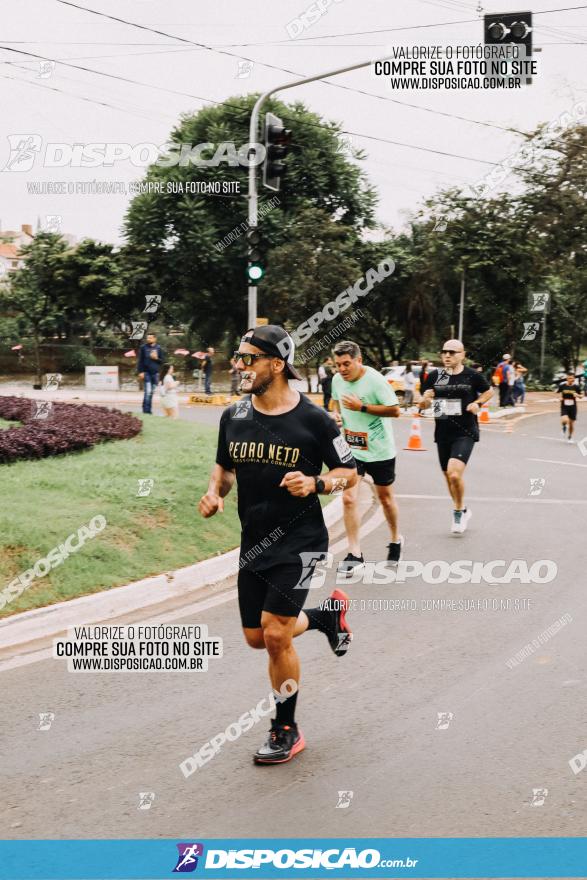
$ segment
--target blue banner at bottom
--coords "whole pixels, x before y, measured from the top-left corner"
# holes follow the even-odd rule
[[[284,878],[384,878],[512,878],[587,878],[587,838],[420,838],[233,839],[184,838],[176,840],[155,839],[115,840],[56,840],[0,841],[0,880],[158,880],[183,874],[198,878],[252,878]]]

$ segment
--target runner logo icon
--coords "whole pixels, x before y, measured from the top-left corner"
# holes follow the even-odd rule
[[[249,418],[252,414],[252,408],[250,399],[246,399],[236,403],[233,415],[233,419],[245,419]]]
[[[302,564],[302,571],[298,582],[294,589],[315,589],[320,587],[324,584],[326,576],[326,569],[331,567],[333,559],[333,554],[325,551],[304,551],[299,553]]]
[[[344,648],[348,649],[353,637],[352,633],[341,632],[337,634],[338,636],[338,644],[336,650],[340,650]]]
[[[198,863],[198,857],[202,856],[204,849],[203,844],[199,843],[178,843],[176,845],[179,853],[177,863],[172,872],[194,872]]]

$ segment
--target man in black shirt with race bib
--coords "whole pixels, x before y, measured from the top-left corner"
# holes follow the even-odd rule
[[[444,368],[431,370],[420,389],[423,396],[419,406],[420,411],[433,406],[435,420],[435,436],[441,468],[445,476],[454,507],[451,533],[463,534],[471,517],[471,510],[464,506],[464,471],[475,444],[479,440],[478,413],[482,404],[491,399],[493,392],[484,375],[464,365],[465,351],[461,341],[453,339],[446,342],[441,352]]]
[[[353,636],[345,617],[350,602],[342,590],[333,591],[329,608],[303,609],[315,564],[326,559],[328,536],[318,495],[341,491],[357,481],[356,465],[351,451],[331,416],[288,385],[288,378],[301,378],[293,366],[294,342],[284,329],[272,324],[247,331],[233,357],[242,377],[241,389],[247,396],[224,411],[220,423],[217,454],[207,493],[200,499],[199,510],[205,518],[223,510],[223,501],[236,479],[238,486],[238,510],[242,528],[238,582],[239,609],[245,638],[250,647],[268,650],[269,672],[274,691],[292,679],[296,684],[295,693],[278,703],[269,737],[253,758],[259,764],[280,763],[292,759],[306,744],[294,718],[301,664],[291,640],[311,628],[325,633],[336,656],[344,655]],[[321,475],[324,463],[329,470]]]
[[[574,428],[577,417],[577,400],[583,397],[580,386],[577,382],[574,373],[568,373],[566,383],[562,383],[559,387],[559,393],[561,396],[561,423],[563,434],[565,440],[567,428],[568,428],[568,434],[567,443],[574,443],[573,436]]]

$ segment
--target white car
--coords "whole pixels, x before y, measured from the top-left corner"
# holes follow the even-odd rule
[[[404,378],[405,370],[405,366],[399,365],[398,366],[384,367],[381,371],[381,373],[391,385],[400,400],[403,399],[405,388]],[[412,367],[412,371],[416,379],[415,391],[419,392],[420,383],[421,365],[417,364]]]

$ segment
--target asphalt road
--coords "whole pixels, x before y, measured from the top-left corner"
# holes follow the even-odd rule
[[[368,607],[349,616],[356,636],[347,657],[336,659],[322,634],[310,631],[297,641],[303,674],[297,714],[308,748],[288,765],[258,768],[250,760],[269,727],[264,719],[186,780],[177,765],[268,694],[265,656],[246,647],[240,632],[237,604],[230,590],[183,621],[204,624],[224,641],[224,656],[204,672],[68,674],[63,660],[49,660],[7,671],[0,675],[5,708],[0,741],[2,768],[0,815],[4,838],[32,838],[340,836],[550,836],[587,834],[587,770],[574,775],[568,760],[587,748],[585,640],[587,601],[584,585],[587,460],[576,447],[561,442],[555,408],[549,405],[547,414],[518,419],[512,432],[503,423],[485,427],[467,472],[467,491],[474,518],[465,536],[449,535],[450,509],[432,441],[432,424],[422,425],[427,452],[399,452],[397,486],[406,560],[432,561],[553,560],[558,568],[556,579],[547,584],[425,584],[420,577],[401,584],[356,584],[347,589],[355,600],[387,600],[388,609]],[[565,614],[573,619],[512,669],[505,663]],[[427,610],[432,599],[488,599],[488,610]],[[387,531],[381,524],[363,540],[367,560],[384,560]],[[404,447],[410,422],[403,418],[395,427],[399,450]],[[416,600],[416,610],[390,610],[393,599]],[[312,592],[310,605],[319,602],[332,589],[332,572],[325,587]],[[50,730],[39,731],[39,712],[56,713]],[[156,794],[150,810],[138,810],[140,791]],[[529,496],[531,477],[546,480],[539,497]],[[353,791],[349,808],[337,808],[338,791]],[[510,609],[493,610],[491,599],[510,600]],[[438,713],[453,713],[447,726],[439,730]],[[582,407],[579,424],[587,435],[587,408]],[[533,789],[548,789],[541,804]],[[514,611],[514,600],[528,600]]]

